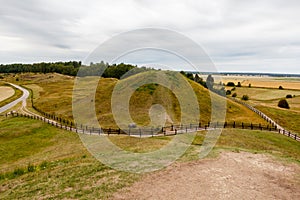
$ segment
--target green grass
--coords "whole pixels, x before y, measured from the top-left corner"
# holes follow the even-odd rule
[[[105,166],[92,157],[83,146],[80,140],[76,134],[62,130],[56,128],[38,121],[22,118],[10,118],[6,119],[0,118],[0,143],[1,150],[0,167],[1,171],[0,176],[0,199],[38,199],[42,198],[53,199],[71,198],[98,199],[106,199],[113,193],[119,189],[129,185],[140,177],[137,175],[117,171]]]
[[[299,128],[300,120],[300,113],[298,112],[287,109],[284,109],[266,106],[256,106],[256,108],[260,110],[276,121],[279,124],[285,128],[289,130],[300,134],[300,126]]]
[[[1,107],[19,98],[23,95],[23,92],[20,90],[11,86],[12,85],[7,84],[3,84],[4,86],[8,86],[13,88],[15,92],[14,95],[0,102],[0,107]]]
[[[0,199],[38,199],[42,198],[53,199],[106,199],[122,188],[130,185],[143,176],[134,174],[116,171],[102,164],[93,158],[83,146],[78,136],[74,133],[55,128],[42,122],[24,118],[0,118],[0,143],[1,150],[0,167],[1,171],[0,176]],[[228,129],[223,131],[214,150],[210,153],[209,157],[214,157],[221,151],[227,150],[239,152],[240,151],[247,151],[255,153],[267,153],[286,161],[300,163],[300,147],[299,143],[290,138],[272,132]],[[155,150],[168,143],[172,138],[172,136],[149,138],[143,139],[126,136],[111,136],[110,140],[125,150],[135,152],[147,152]],[[193,143],[187,151],[177,162],[184,162],[198,159],[198,153],[206,133],[199,131]]]

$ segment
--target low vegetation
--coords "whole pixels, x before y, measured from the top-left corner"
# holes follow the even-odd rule
[[[245,101],[248,101],[249,100],[249,96],[247,95],[243,95],[241,99]]]
[[[102,164],[93,158],[82,145],[78,137],[75,133],[64,131],[38,121],[22,118],[0,118],[1,155],[3,155],[0,167],[1,171],[0,178],[0,199],[31,199],[35,198],[62,199],[76,199],[80,198],[91,199],[95,198],[100,199],[107,199],[114,193],[122,188],[130,185],[141,177],[140,175],[116,171]],[[242,151],[249,151],[255,153],[267,153],[275,156],[281,159],[298,163],[300,162],[300,147],[297,141],[279,134],[270,132],[232,129],[223,130],[214,150],[209,156],[214,156],[220,151],[228,150],[237,152]],[[173,137],[162,137],[142,139],[125,136],[112,136],[111,140],[120,147],[128,151],[137,152],[143,152],[152,151],[168,143]],[[177,162],[184,162],[198,159],[198,153],[204,139],[206,132],[199,132],[196,137],[193,143],[187,151]]]
[[[278,104],[278,107],[282,108],[289,109],[290,107],[286,99],[281,99]]]

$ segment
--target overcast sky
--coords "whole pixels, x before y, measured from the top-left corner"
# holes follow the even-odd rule
[[[202,46],[214,63],[219,71],[269,72],[280,73],[300,73],[300,0],[294,0],[209,0],[205,1],[199,0],[170,1],[140,0],[27,0],[0,0],[0,63],[4,63],[52,61],[83,60],[98,46],[105,41],[118,34],[135,29],[152,27],[159,28],[164,28],[176,31],[190,38]],[[159,59],[152,62],[159,63]],[[137,59],[135,63],[141,63]]]

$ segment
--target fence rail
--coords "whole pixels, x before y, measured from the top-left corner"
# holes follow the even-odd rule
[[[11,116],[16,117],[23,117],[42,121],[58,128],[64,129],[70,131],[78,133],[94,135],[126,135],[138,137],[161,136],[159,135],[168,136],[179,134],[187,133],[204,130],[218,129],[222,128],[245,129],[254,130],[269,131],[276,132],[292,138],[300,142],[300,137],[296,134],[290,132],[280,127],[275,123],[270,122],[266,125],[250,123],[238,122],[233,121],[229,122],[213,122],[193,124],[184,124],[166,126],[162,127],[144,128],[129,128],[124,130],[115,128],[98,128],[90,127],[82,125],[71,125],[69,126],[46,118],[41,116],[33,115],[18,113],[12,113]]]

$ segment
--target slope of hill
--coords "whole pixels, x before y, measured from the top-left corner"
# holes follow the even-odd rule
[[[74,78],[57,74],[22,74],[18,76],[18,84],[24,84],[33,91],[33,100],[35,107],[36,107],[43,111],[56,116],[70,120],[73,120],[72,111],[72,95],[74,82]],[[136,123],[142,125],[146,125],[150,123],[149,111],[151,107],[156,104],[162,105],[165,109],[168,115],[167,124],[175,123],[173,124],[180,123],[180,117],[186,113],[181,113],[179,102],[174,93],[170,89],[158,84],[148,84],[137,88],[130,98],[129,108],[131,116]],[[113,91],[119,80],[112,78],[101,78],[98,84],[95,100],[95,105],[97,116],[102,127],[115,127],[116,125],[111,107],[111,100]],[[200,111],[200,120],[202,124],[211,121],[211,97],[217,101],[222,101],[223,98],[213,93],[211,95],[208,90],[200,85],[190,80],[186,79],[192,88],[198,100]],[[227,102],[226,121],[232,121],[250,123],[265,123],[260,117],[248,109],[236,103],[229,100],[224,100]],[[119,81],[124,84],[141,79],[144,77],[141,73]]]

